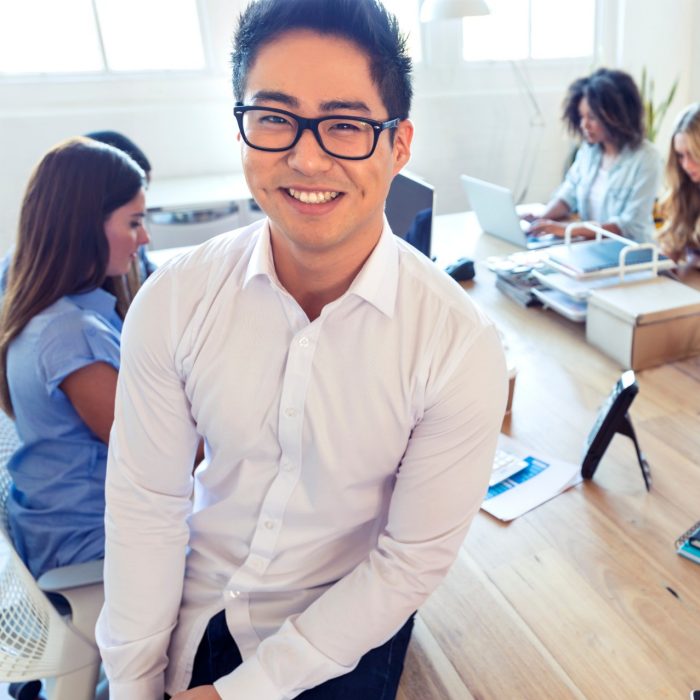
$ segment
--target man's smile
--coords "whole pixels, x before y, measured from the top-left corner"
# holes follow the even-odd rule
[[[313,191],[305,190],[301,190],[293,188],[288,188],[287,191],[290,196],[299,201],[306,204],[321,204],[329,202],[333,200],[341,194],[339,191],[323,190]]]

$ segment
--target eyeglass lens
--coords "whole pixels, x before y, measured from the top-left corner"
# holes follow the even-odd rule
[[[321,120],[318,124],[318,131],[323,147],[331,154],[349,157],[365,157],[373,150],[375,136],[373,127],[362,119],[343,118],[329,118]],[[252,146],[267,149],[285,149],[291,147],[297,136],[299,123],[291,116],[261,109],[254,109],[245,112],[243,116],[243,128],[246,138]]]

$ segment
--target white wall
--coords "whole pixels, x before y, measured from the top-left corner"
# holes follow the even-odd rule
[[[637,77],[641,76],[643,66],[654,81],[657,101],[665,98],[675,80],[679,80],[677,94],[664,121],[656,143],[664,157],[667,152],[675,116],[687,103],[700,100],[700,68],[698,48],[698,38],[700,34],[700,8],[695,0],[677,0],[661,3],[656,0],[619,0],[619,23],[616,62]]]
[[[245,0],[200,0],[201,16],[211,65],[207,73],[151,77],[135,76],[97,80],[69,78],[28,82],[24,81],[0,82],[0,252],[6,249],[14,238],[23,191],[32,168],[47,149],[62,139],[91,131],[109,129],[123,132],[135,141],[146,153],[154,168],[154,179],[190,175],[226,173],[240,170],[228,66],[231,36],[237,15]]]
[[[154,166],[154,178],[223,173],[240,169],[228,72],[228,51],[235,18],[244,0],[202,0],[202,12],[213,68],[208,74],[95,81],[58,80],[48,83],[0,83],[0,250],[4,250],[13,238],[23,190],[32,167],[46,149],[62,138],[99,129],[122,130],[144,149]],[[429,26],[425,42],[430,65],[417,67],[415,104],[412,117],[417,127],[410,169],[436,185],[439,212],[457,211],[466,207],[458,177],[463,171],[516,188],[530,159],[526,148],[538,146],[527,199],[546,199],[558,182],[570,144],[559,122],[560,103],[569,81],[588,72],[592,66],[574,62],[528,68],[545,120],[545,127],[530,127],[533,111],[510,66],[494,64],[471,70],[459,61],[459,22]],[[598,65],[618,65],[639,76],[642,64],[648,67],[662,94],[677,74],[683,79],[672,113],[688,102],[700,98],[700,47],[694,39],[700,34],[700,11],[695,0],[677,0],[661,4],[654,0],[599,0],[603,31]],[[661,151],[666,151],[671,117],[660,137]]]

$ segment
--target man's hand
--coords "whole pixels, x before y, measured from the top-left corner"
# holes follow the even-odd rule
[[[172,700],[221,700],[221,697],[215,689],[213,685],[207,685],[205,686],[201,686],[178,693],[172,697]]]

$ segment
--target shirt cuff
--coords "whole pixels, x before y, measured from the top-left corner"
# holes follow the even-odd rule
[[[255,700],[286,700],[286,696],[280,692],[271,681],[258,660],[257,656],[252,656],[239,666],[230,674],[219,679],[213,684],[222,700],[241,700],[241,698],[255,698]]]
[[[109,681],[109,696],[110,700],[154,700],[154,698],[160,700],[164,695],[164,675],[160,674],[151,678],[142,679],[134,681]]]

